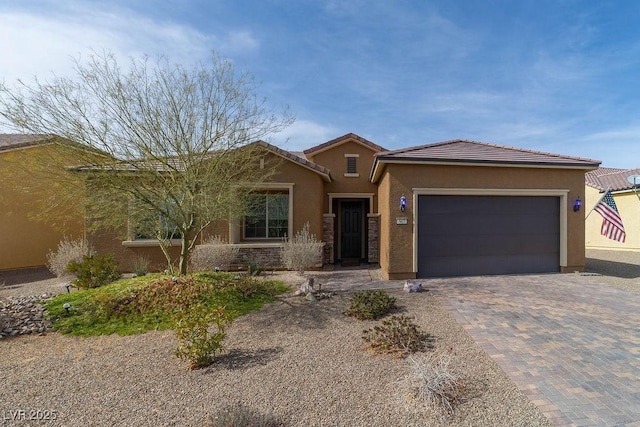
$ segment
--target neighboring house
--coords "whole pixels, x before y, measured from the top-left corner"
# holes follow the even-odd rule
[[[589,215],[586,221],[586,233],[585,246],[590,249],[607,249],[640,251],[640,189],[636,188],[626,179],[630,176],[640,175],[640,168],[636,169],[601,168],[588,172],[585,176],[585,213]],[[625,242],[619,242],[601,235],[602,216],[594,211],[588,214],[607,190],[611,192],[624,226],[626,237]]]
[[[0,134],[0,271],[46,266],[48,252],[56,247],[65,235],[72,239],[83,237],[84,223],[83,215],[69,215],[54,225],[52,221],[46,222],[33,218],[42,207],[38,194],[57,194],[59,182],[55,179],[36,172],[34,166],[41,165],[44,160],[66,155],[73,144],[56,136],[44,135]],[[73,158],[69,158],[69,164],[74,164]],[[30,191],[37,188],[37,192]]]
[[[200,238],[204,240],[210,235],[220,235],[239,248],[238,266],[253,261],[268,267],[280,267],[280,250],[283,236],[292,236],[309,221],[311,232],[325,243],[324,263],[350,265],[363,263],[380,264],[384,278],[396,279],[449,276],[523,273],[570,272],[585,269],[584,215],[573,211],[572,206],[577,198],[585,199],[585,172],[596,169],[600,161],[519,149],[465,140],[455,140],[391,151],[354,134],[348,134],[301,152],[293,153],[263,142],[255,142],[262,147],[264,155],[256,157],[256,167],[264,168],[278,158],[277,169],[261,187],[262,208],[250,216],[210,226]],[[113,252],[122,263],[144,254],[159,263],[162,257],[155,241],[147,239],[116,240],[111,234],[90,235],[90,242],[101,252]]]

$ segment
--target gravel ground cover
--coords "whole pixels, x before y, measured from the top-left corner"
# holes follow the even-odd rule
[[[215,415],[232,405],[240,405],[257,414],[272,415],[290,426],[414,426],[437,425],[474,426],[549,426],[549,422],[484,351],[480,349],[443,306],[436,296],[429,293],[407,294],[399,290],[390,290],[398,298],[401,312],[413,316],[417,324],[436,338],[435,352],[453,353],[457,371],[469,387],[467,397],[452,416],[446,417],[414,399],[407,382],[414,378],[409,360],[372,354],[364,349],[361,333],[376,323],[359,321],[342,315],[349,303],[350,292],[339,292],[333,298],[312,303],[300,297],[285,297],[259,311],[237,320],[230,329],[225,344],[228,352],[205,370],[191,371],[173,354],[177,342],[172,331],[154,332],[129,337],[107,336],[88,338],[70,337],[55,333],[7,338],[0,340],[0,425],[55,425],[74,426],[97,425],[215,425]],[[588,280],[640,293],[640,253],[587,250],[587,272],[594,275]],[[12,278],[9,283],[0,281],[0,297],[65,293],[64,280],[48,279],[27,283]],[[301,281],[294,273],[279,273],[278,278],[293,284]]]
[[[0,384],[0,419],[8,425],[34,425],[43,424],[73,426],[100,425],[213,425],[215,415],[231,405],[240,404],[254,412],[279,418],[288,426],[416,426],[432,425],[491,426],[499,425],[546,426],[550,423],[521,392],[485,352],[480,349],[431,293],[409,294],[396,290],[389,293],[398,297],[401,312],[413,316],[417,324],[436,338],[436,352],[453,352],[457,367],[469,389],[466,399],[451,417],[446,418],[414,399],[407,383],[412,377],[410,361],[387,355],[374,355],[364,349],[361,333],[376,323],[358,321],[341,314],[349,305],[350,292],[340,292],[332,298],[312,303],[301,297],[286,297],[236,321],[231,328],[225,343],[228,351],[212,366],[204,370],[190,371],[173,354],[177,342],[172,331],[154,332],[129,337],[107,336],[89,338],[69,337],[57,333],[3,339],[0,343]],[[56,416],[49,422],[26,419],[31,415],[42,418]],[[38,283],[38,292],[60,285]],[[291,274],[283,274],[283,279],[292,280]],[[26,416],[13,416],[23,410]]]

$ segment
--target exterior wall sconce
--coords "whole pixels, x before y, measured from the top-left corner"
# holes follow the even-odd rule
[[[574,202],[573,205],[573,211],[575,212],[579,212],[582,205],[582,202],[579,196],[578,196]]]
[[[404,194],[402,194],[402,196],[400,198],[400,211],[403,212],[405,211],[407,203],[407,200]]]

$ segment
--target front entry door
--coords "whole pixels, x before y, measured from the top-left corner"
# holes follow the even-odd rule
[[[363,218],[364,210],[362,201],[341,202],[341,259],[360,259],[362,255],[362,246]]]

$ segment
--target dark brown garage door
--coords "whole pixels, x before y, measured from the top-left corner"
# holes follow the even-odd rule
[[[559,197],[451,196],[433,196],[425,195],[418,198],[418,277],[434,277],[559,272]]]

